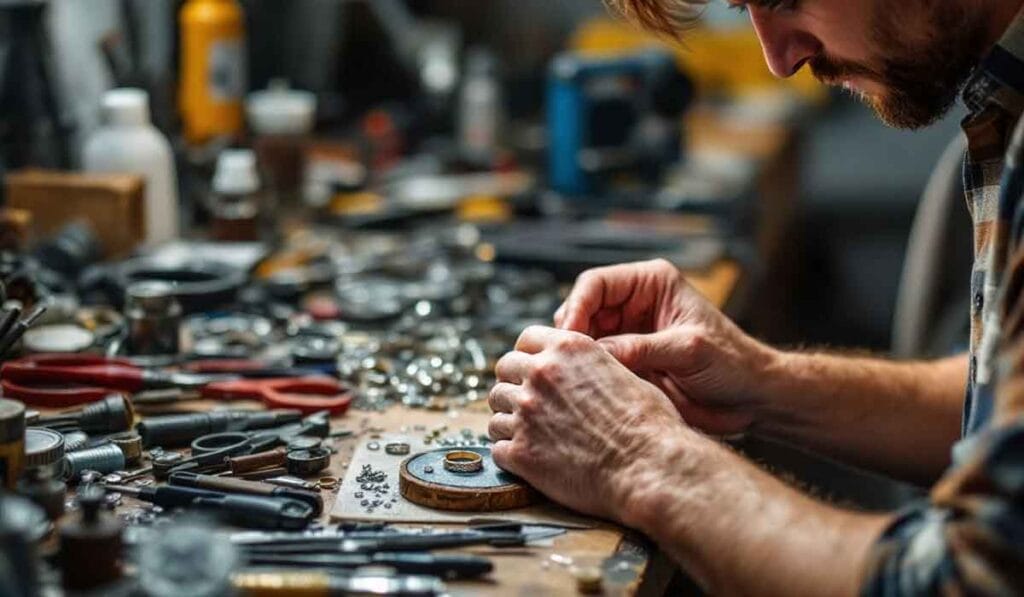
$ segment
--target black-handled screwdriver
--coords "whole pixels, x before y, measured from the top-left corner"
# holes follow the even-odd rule
[[[253,553],[246,556],[247,564],[254,565],[311,568],[346,569],[367,566],[386,566],[401,574],[426,574],[449,579],[470,579],[480,577],[493,571],[493,563],[485,557],[463,554],[444,554],[383,552],[375,554],[318,554],[294,555],[267,553]]]
[[[210,510],[224,517],[227,522],[240,526],[267,529],[300,529],[305,527],[314,516],[313,509],[309,504],[291,499],[242,495],[234,495],[194,488],[176,486],[140,487],[113,485],[107,484],[106,489],[117,492],[166,508],[190,507]]]

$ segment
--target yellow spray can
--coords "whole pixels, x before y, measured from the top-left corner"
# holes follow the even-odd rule
[[[181,41],[179,105],[186,142],[200,144],[219,137],[239,135],[243,127],[242,102],[246,89],[246,60],[245,29],[242,10],[237,0],[188,0],[180,12]]]

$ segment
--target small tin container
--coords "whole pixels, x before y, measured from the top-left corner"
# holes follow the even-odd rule
[[[65,443],[64,436],[60,433],[51,429],[39,427],[28,427],[25,432],[25,469],[42,469],[51,477],[58,477],[63,469],[63,461],[65,453]]]

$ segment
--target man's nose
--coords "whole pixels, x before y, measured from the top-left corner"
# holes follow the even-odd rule
[[[768,68],[776,77],[787,78],[796,73],[806,61],[818,54],[821,50],[821,44],[813,35],[798,28],[792,21],[792,17],[767,9],[750,6],[750,18],[760,42]]]

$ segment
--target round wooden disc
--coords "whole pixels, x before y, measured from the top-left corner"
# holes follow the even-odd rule
[[[537,501],[538,495],[536,491],[524,484],[516,477],[498,468],[494,462],[489,448],[481,447],[439,449],[414,455],[403,461],[400,467],[399,489],[402,496],[412,502],[425,507],[445,510],[478,512],[505,510],[527,506]],[[480,453],[483,459],[483,470],[473,473],[459,473],[446,470],[443,464],[445,453],[464,450]]]

